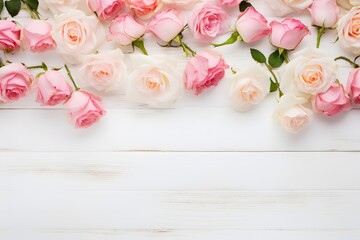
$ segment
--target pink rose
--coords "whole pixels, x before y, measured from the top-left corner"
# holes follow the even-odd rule
[[[88,92],[82,90],[78,90],[80,91],[73,92],[70,98],[66,103],[67,108],[72,119],[76,127],[88,127],[96,122],[106,113],[100,104],[101,99],[98,97]]]
[[[24,27],[23,32],[24,40],[27,46],[28,47],[29,47],[31,51],[36,52],[43,52],[53,48],[57,45],[51,35],[52,27],[50,23],[40,20],[33,20],[30,22]]]
[[[37,97],[36,101],[44,106],[48,105],[49,106],[54,106],[62,102],[70,96],[72,92],[72,89],[60,71],[55,71],[51,70],[53,71],[48,71],[39,77],[37,84],[38,90]]]
[[[239,34],[244,42],[249,43],[254,42],[270,34],[271,30],[265,17],[254,9],[253,7],[248,7],[244,12],[240,14],[236,23],[236,29]]]
[[[126,0],[127,4],[129,5],[131,10],[135,12],[136,15],[140,16],[144,16],[150,13],[153,13],[158,6],[158,0]]]
[[[324,26],[325,28],[329,28],[333,27],[337,23],[339,19],[339,15],[340,11],[338,6],[337,5],[336,0],[314,0],[314,1],[309,9],[311,14],[312,20],[312,24],[320,27]]]
[[[292,50],[296,48],[300,43],[305,36],[310,34],[308,27],[298,20],[291,18],[287,18],[280,22],[274,21],[270,23],[272,30],[270,36],[270,40],[271,44],[279,48],[282,48],[288,50]]]
[[[16,24],[10,21],[6,20],[0,20],[0,50],[4,50],[6,51],[13,52],[14,51],[20,47],[20,39],[21,31]]]
[[[232,7],[238,5],[243,1],[241,0],[220,0],[220,3],[223,5],[227,5],[228,7]]]
[[[11,63],[0,68],[0,102],[8,102],[15,101],[26,95],[30,88],[33,77],[26,67],[19,63]]]
[[[204,3],[200,3],[196,5],[189,20],[189,28],[193,34],[195,39],[201,41],[206,42],[210,42],[218,36],[225,32],[229,27],[229,16],[225,10],[211,1],[209,1]]]
[[[121,45],[124,46],[130,45],[131,43],[141,37],[145,33],[146,29],[146,27],[141,23],[136,20],[132,15],[128,14],[125,14],[120,16],[113,20],[109,28],[110,34],[109,38],[112,39]]]
[[[121,12],[125,9],[125,4],[123,0],[88,0],[88,5],[91,10],[97,14],[100,19],[107,20],[115,18]]]
[[[172,9],[168,9],[161,12],[154,16],[154,17],[148,26],[148,29],[160,39],[165,42],[169,42],[173,39],[183,30],[185,23],[185,21],[178,11]]]
[[[221,54],[209,50],[197,55],[188,62],[185,69],[184,75],[184,79],[185,85],[188,90],[192,90],[196,95],[200,94],[203,90],[212,86],[217,86],[219,81],[224,78],[225,73],[225,69],[229,68],[225,62]]]
[[[345,92],[343,85],[336,82],[331,85],[331,86],[326,92],[318,94],[315,98],[314,103],[314,107],[317,111],[321,112],[325,115],[330,116],[334,115],[344,110],[349,110],[351,107],[350,102],[350,98]]]
[[[350,96],[351,97],[354,104],[360,104],[360,69],[358,68],[349,73],[349,75],[346,90],[346,91]]]

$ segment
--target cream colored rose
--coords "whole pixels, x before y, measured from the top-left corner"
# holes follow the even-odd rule
[[[62,13],[64,13],[72,9],[76,9],[78,6],[80,2],[80,0],[41,0],[40,2],[39,0],[40,7],[45,10],[49,10],[52,14],[56,15]]]
[[[52,33],[53,37],[57,44],[57,50],[64,58],[68,63],[78,63],[80,56],[92,53],[96,50],[99,42],[98,40],[105,36],[104,35],[100,28],[98,20],[95,15],[87,16],[82,12],[78,10],[71,10],[66,13],[61,14],[54,17],[54,27]]]
[[[130,57],[133,64],[133,70],[128,79],[129,83],[128,92],[128,99],[137,103],[144,104],[153,107],[171,107],[179,98],[183,94],[184,88],[182,78],[177,67],[177,61],[165,55],[154,55],[150,56],[140,55],[134,55]]]
[[[166,4],[171,6],[182,7],[187,7],[196,2],[198,2],[198,0],[162,0],[162,2]]]
[[[242,111],[246,111],[252,109],[256,105],[263,101],[268,94],[270,89],[270,83],[268,74],[266,70],[262,66],[257,64],[250,67],[247,67],[233,75],[231,81],[229,91],[229,95],[233,106],[235,110]]]
[[[305,49],[295,54],[295,58],[286,65],[282,70],[280,86],[282,91],[285,93],[291,93],[297,96],[309,97],[309,95],[314,95],[326,91],[337,78],[336,76],[337,66],[334,60],[326,55],[318,49]]]
[[[308,101],[304,98],[295,96],[291,94],[284,94],[281,98],[276,109],[274,114],[274,118],[279,121],[284,128],[289,132],[294,133],[298,132],[308,125],[312,118],[312,111],[304,106]]]
[[[126,67],[123,60],[124,56],[120,49],[110,51],[96,54],[87,55],[82,58],[82,63],[79,69],[79,79],[84,87],[89,86],[99,91],[103,91],[107,92],[113,90],[126,90],[125,79],[127,71]]]
[[[339,20],[338,25],[338,33],[339,41],[343,48],[350,53],[352,53],[358,55],[360,54],[360,6],[356,6],[358,7],[353,7],[350,11]]]
[[[359,6],[360,4],[360,0],[337,0],[338,5],[343,8],[348,10],[352,8],[354,6]]]
[[[275,15],[280,16],[285,16],[293,13],[297,13],[301,12],[305,10],[312,4],[313,0],[264,0],[273,11]]]

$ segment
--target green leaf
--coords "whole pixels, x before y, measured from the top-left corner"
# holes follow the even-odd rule
[[[235,32],[233,32],[231,36],[224,42],[219,44],[212,44],[214,47],[218,47],[226,45],[229,45],[235,43],[239,38],[239,34],[236,30]]]
[[[37,11],[39,5],[39,1],[37,0],[22,0],[24,3],[28,5],[31,10],[33,10]]]
[[[271,94],[272,92],[276,92],[278,89],[278,87],[276,83],[270,78],[271,85],[270,86],[270,90]]]
[[[284,56],[281,54],[280,54],[279,50],[277,50],[273,52],[269,57],[268,61],[271,67],[276,68],[280,67],[284,62],[285,60]]]
[[[5,6],[8,12],[12,17],[16,16],[19,12],[21,8],[21,0],[10,0],[5,2]]]
[[[3,0],[0,0],[0,15],[2,11],[3,10],[4,4]]]
[[[250,49],[252,58],[257,62],[260,63],[266,63],[266,59],[265,55],[258,50],[254,49]]]
[[[244,12],[248,7],[253,7],[252,4],[246,1],[242,1],[239,6],[239,8],[240,12]]]

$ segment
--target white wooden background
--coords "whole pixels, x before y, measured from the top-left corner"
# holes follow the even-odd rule
[[[140,107],[128,103],[120,96],[103,97],[108,114],[101,122],[92,128],[84,130],[74,129],[62,108],[50,109],[40,107],[33,102],[34,94],[19,102],[1,106],[0,134],[0,240],[119,240],[161,240],[237,239],[258,240],[360,240],[360,141],[359,112],[355,110],[332,118],[317,116],[309,128],[297,135],[286,134],[271,118],[276,103],[275,96],[270,96],[259,108],[247,113],[239,113],[232,110],[227,97],[227,83],[225,79],[218,88],[212,89],[197,98],[188,93],[173,109],[157,110]],[[230,65],[236,68],[245,67],[251,62],[248,48],[243,44],[220,48]],[[62,63],[52,52],[44,55],[18,54],[8,58],[37,64],[42,60],[57,66]],[[335,33],[329,33],[324,39],[322,48],[334,57],[344,54],[340,49],[334,47]],[[345,82],[349,69],[345,63],[339,63],[339,79]],[[261,1],[254,1],[254,5],[268,16],[273,15]],[[315,46],[315,33],[298,47]],[[273,49],[264,41],[254,46],[268,53]],[[148,46],[151,53],[164,51],[155,46]],[[181,51],[172,49],[165,53],[178,55]],[[310,25],[309,16],[300,18]],[[198,50],[202,47],[190,41],[191,45]]]

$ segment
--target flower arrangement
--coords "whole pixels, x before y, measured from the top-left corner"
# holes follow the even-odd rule
[[[274,118],[289,132],[296,133],[305,128],[311,121],[314,114],[333,116],[357,107],[360,103],[360,68],[357,62],[360,51],[360,1],[350,0],[300,0],[296,1],[266,0],[262,4],[267,4],[279,18],[269,19],[254,7],[256,0],[41,0],[0,0],[0,49],[3,53],[0,59],[0,102],[4,104],[16,101],[24,97],[34,88],[37,93],[35,101],[41,105],[50,107],[64,104],[75,127],[89,127],[102,118],[105,114],[100,96],[113,92],[125,95],[129,101],[155,108],[172,107],[186,91],[199,95],[218,85],[220,81],[229,81],[228,97],[235,110],[243,112],[254,108],[271,94],[277,101],[274,111]],[[38,55],[51,50],[62,58],[66,65],[49,67],[45,62],[31,66],[11,60],[12,56],[21,54],[25,50]],[[229,65],[221,52],[222,46],[239,43],[242,54],[247,54],[252,62],[238,70]],[[149,54],[146,47],[150,37],[161,48],[179,48],[187,59],[185,66],[179,69],[178,60],[162,54]],[[339,33],[333,44],[345,50],[351,56],[340,56],[334,59],[321,50],[321,38],[330,31]],[[355,69],[349,73],[347,84],[343,84],[337,77],[337,64],[339,60],[348,62]],[[310,35],[311,27],[317,30],[316,42],[311,47],[301,50],[297,49],[301,42]],[[259,41],[268,41],[271,52],[268,57],[255,47]],[[31,18],[23,23],[17,21],[19,12],[27,11]],[[299,15],[307,15],[313,26],[308,26],[295,17]],[[188,44],[190,39],[198,44],[208,48],[204,51],[199,51]],[[71,70],[78,72],[75,80]],[[219,41],[220,36],[227,37],[225,41]]]

